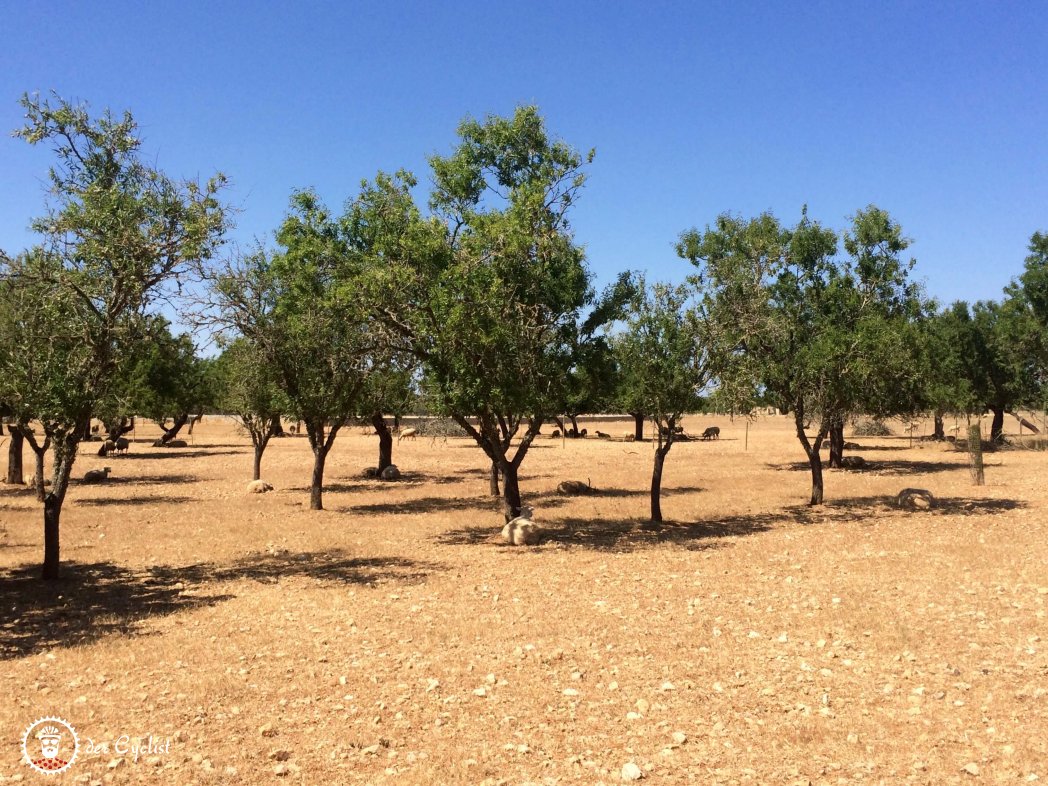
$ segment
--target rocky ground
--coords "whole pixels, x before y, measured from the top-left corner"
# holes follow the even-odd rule
[[[80,755],[61,782],[499,784],[616,783],[779,784],[1048,782],[1048,453],[1016,450],[987,454],[987,486],[972,486],[964,453],[903,437],[855,438],[870,466],[862,472],[827,471],[827,505],[810,510],[803,454],[785,417],[746,422],[703,417],[686,424],[693,434],[718,424],[722,439],[676,445],[665,468],[664,528],[643,530],[651,465],[650,444],[541,439],[524,463],[521,486],[546,534],[540,546],[514,548],[496,542],[502,518],[490,497],[482,452],[464,439],[404,441],[394,451],[404,479],[394,484],[359,477],[376,456],[377,440],[354,429],[339,437],[328,465],[327,511],[308,512],[310,453],[304,436],[274,441],[263,463],[270,494],[246,494],[251,462],[247,440],[222,419],[205,419],[185,449],[151,448],[156,429],[141,428],[127,458],[82,456],[76,472],[111,465],[113,477],[103,486],[73,485],[62,520],[64,579],[53,587],[40,585],[41,513],[32,495],[0,485],[0,783],[44,781],[21,762],[21,732],[41,715],[64,717],[80,734]],[[940,503],[932,510],[903,511],[892,502],[902,487],[930,489]],[[590,480],[597,493],[567,498],[554,492],[562,479]],[[619,436],[631,427],[624,421],[599,427]]]

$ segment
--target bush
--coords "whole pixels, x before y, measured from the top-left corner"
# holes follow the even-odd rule
[[[866,420],[856,424],[853,430],[853,435],[861,437],[880,437],[891,436],[893,432],[883,421],[875,420]]]

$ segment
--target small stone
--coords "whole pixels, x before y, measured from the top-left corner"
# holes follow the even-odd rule
[[[678,745],[682,745],[686,743],[688,738],[686,734],[682,732],[678,731],[672,734],[672,738],[674,743]]]
[[[285,764],[281,763],[274,766],[273,771],[274,774],[280,777],[286,776],[289,772],[289,767]]]
[[[111,770],[117,769],[125,764],[125,759],[122,757],[116,758],[110,760],[107,765],[107,768]]]
[[[280,762],[288,761],[291,757],[291,753],[286,750],[277,749],[272,751],[268,754],[268,758]]]
[[[276,731],[271,723],[267,723],[259,727],[259,734],[264,737],[271,737],[276,736]]]
[[[642,779],[644,776],[644,772],[634,763],[630,762],[623,766],[621,772],[621,779],[624,781],[634,781]]]
[[[661,686],[660,691],[666,692],[675,690],[675,686],[672,682],[666,681]]]
[[[567,688],[562,691],[563,695],[571,697],[577,696],[579,695],[579,691],[573,688]]]
[[[648,701],[644,699],[638,699],[635,705],[637,711],[642,714],[646,714],[650,706]]]
[[[473,693],[476,696],[481,697],[485,697],[487,694],[487,689],[483,686],[474,690]]]
[[[978,776],[980,772],[979,766],[975,762],[971,762],[962,767],[963,771],[969,774],[974,776]]]

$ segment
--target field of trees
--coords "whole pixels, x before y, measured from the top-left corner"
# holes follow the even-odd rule
[[[174,737],[176,753],[139,760],[99,753],[77,764],[80,779],[257,782],[262,776],[353,782],[549,783],[636,780],[725,783],[948,782],[1045,778],[1048,686],[1044,469],[1048,355],[1048,236],[1032,229],[1024,272],[996,298],[943,305],[927,296],[903,229],[882,206],[860,206],[840,233],[810,216],[700,216],[675,239],[684,277],[654,282],[642,263],[599,290],[570,221],[594,158],[550,134],[536,108],[462,123],[447,155],[432,156],[424,190],[412,172],[378,173],[334,212],[311,190],[296,192],[272,241],[238,249],[225,242],[233,218],[220,173],[205,182],[173,179],[148,162],[132,115],[98,114],[60,99],[25,96],[22,138],[55,154],[33,249],[0,252],[0,395],[6,474],[0,489],[0,632],[5,728],[27,713],[76,716],[96,741],[131,732]],[[19,773],[14,746],[0,777]]]

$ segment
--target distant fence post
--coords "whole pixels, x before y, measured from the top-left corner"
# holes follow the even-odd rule
[[[985,484],[981,432],[981,428],[980,424],[974,424],[970,426],[968,441],[971,477],[974,485],[980,486]]]

